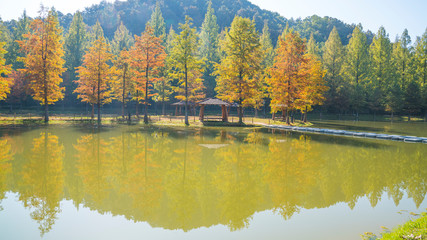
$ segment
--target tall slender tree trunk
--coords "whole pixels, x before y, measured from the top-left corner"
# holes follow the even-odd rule
[[[243,123],[243,111],[242,104],[243,98],[242,100],[241,94],[242,93],[240,92],[239,103],[238,109],[239,119],[239,124],[242,125]],[[240,71],[239,74],[239,79],[240,91],[241,91],[242,87],[241,89],[241,84],[243,76],[242,75],[242,71]]]
[[[101,79],[100,72],[98,72],[98,83],[97,100],[97,107],[98,113],[97,111],[98,119],[98,125],[100,125],[101,121],[100,105],[101,105],[100,97],[100,93]]]
[[[188,88],[187,84],[188,78],[188,74],[187,65],[185,65],[185,125],[189,125],[188,118]]]
[[[91,115],[91,120],[94,120],[94,104],[91,104],[92,108]]]
[[[145,89],[145,104],[144,119],[144,123],[147,124],[148,124],[148,82],[149,78],[148,71],[148,66],[146,69],[146,79],[145,86],[146,84]]]
[[[165,115],[165,103],[163,99],[162,102],[162,115]]]
[[[136,94],[136,116],[138,120],[139,118],[139,92],[137,89]]]
[[[123,77],[123,84],[122,88],[123,86],[122,99],[122,117],[124,120],[125,116],[125,110],[126,98],[125,94],[126,96],[126,75],[127,67],[125,64],[125,67]]]
[[[304,123],[308,122],[307,121],[307,116],[308,108],[306,105],[304,115]]]
[[[45,59],[43,59],[44,71],[43,69],[44,75],[44,119],[45,123],[47,123],[49,122],[48,109],[48,92],[47,79],[46,66]]]

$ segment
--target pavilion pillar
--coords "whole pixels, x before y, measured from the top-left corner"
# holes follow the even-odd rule
[[[200,105],[201,107],[200,106],[200,111],[199,118],[202,123],[204,120],[204,109],[205,105]]]
[[[175,115],[176,116],[178,116],[178,106],[176,104]]]

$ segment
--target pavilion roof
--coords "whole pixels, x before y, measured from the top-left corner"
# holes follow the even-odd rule
[[[181,101],[171,104],[173,106],[185,106],[185,101]],[[189,101],[188,104],[189,105],[194,105],[194,103]]]
[[[227,106],[231,105],[229,103],[216,98],[208,98],[200,102],[198,102],[198,105],[215,105],[220,106],[224,105]]]

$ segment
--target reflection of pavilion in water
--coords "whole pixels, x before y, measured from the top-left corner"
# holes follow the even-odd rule
[[[1,140],[0,165],[5,167],[0,169],[0,200],[6,191],[18,192],[25,207],[31,207],[32,215],[39,222],[41,234],[50,230],[60,209],[59,202],[63,199],[71,199],[77,207],[81,204],[100,213],[110,213],[124,216],[130,220],[147,222],[153,226],[168,229],[182,229],[186,231],[204,226],[208,227],[219,224],[227,225],[231,230],[241,229],[248,225],[250,217],[256,212],[273,208],[287,220],[301,208],[324,208],[345,201],[350,208],[354,207],[358,199],[366,196],[374,207],[386,191],[398,205],[405,191],[419,207],[426,193],[427,165],[421,158],[427,151],[416,144],[403,148],[396,146],[341,146],[316,142],[305,136],[296,137],[277,134],[265,134],[261,132],[224,132],[203,130],[175,132],[149,130],[145,132],[130,132],[87,134],[61,143],[61,138],[46,132],[34,135],[32,142],[24,145],[31,146],[20,153],[14,153],[13,140]]]

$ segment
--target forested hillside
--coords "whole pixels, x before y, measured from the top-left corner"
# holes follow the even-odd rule
[[[277,40],[277,37],[281,34],[286,24],[300,32],[301,36],[308,39],[313,32],[316,42],[325,42],[330,32],[335,25],[344,44],[347,44],[350,35],[354,27],[354,24],[347,24],[335,18],[329,17],[320,17],[315,15],[302,19],[288,19],[276,13],[262,9],[246,0],[229,1],[225,0],[212,0],[212,5],[218,20],[218,24],[221,30],[229,26],[236,15],[255,20],[257,30],[261,31],[264,25],[264,21],[267,20],[269,25],[271,36],[274,44]],[[132,34],[139,34],[144,31],[146,23],[148,22],[156,5],[156,0],[129,0],[127,1],[117,1],[113,3],[104,1],[100,3],[86,8],[82,13],[85,23],[90,26],[95,25],[96,21],[99,21],[107,38],[112,39],[117,28],[122,21]],[[208,1],[204,0],[160,0],[158,2],[166,24],[166,30],[172,26],[176,31],[179,23],[184,22],[186,14],[194,20],[194,25],[200,29],[208,6]],[[72,14],[63,14],[58,11],[58,16],[60,24],[64,29],[67,32],[73,18]],[[17,24],[15,20],[3,23],[11,30]],[[369,32],[369,39],[372,39],[373,34]]]

